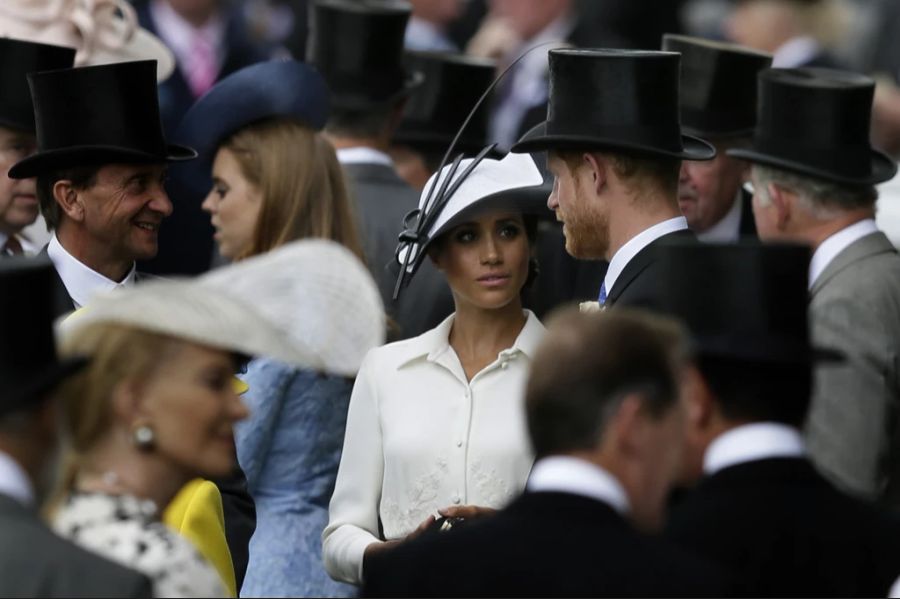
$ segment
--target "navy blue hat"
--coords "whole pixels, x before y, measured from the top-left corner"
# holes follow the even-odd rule
[[[196,148],[203,158],[210,159],[218,147],[226,138],[246,126],[266,118],[277,117],[293,118],[316,130],[322,130],[329,115],[329,92],[324,79],[312,66],[292,60],[260,62],[235,72],[220,81],[195,103],[185,116],[179,128],[178,138]]]

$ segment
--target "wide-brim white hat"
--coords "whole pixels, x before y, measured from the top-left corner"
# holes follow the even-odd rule
[[[398,263],[407,265],[407,272],[414,273],[431,242],[476,213],[485,210],[507,209],[524,213],[539,214],[548,210],[546,206],[547,195],[542,174],[529,154],[509,154],[501,159],[484,158],[466,175],[468,168],[475,159],[462,159],[455,171],[450,164],[430,177],[420,196],[418,218],[429,217],[432,222],[426,230],[420,230],[416,241],[401,247],[397,254]],[[463,176],[458,188],[442,203],[437,196],[442,188],[449,189]]]
[[[31,41],[71,47],[76,49],[75,66],[90,66],[122,62],[152,59],[157,60],[157,81],[163,81],[171,75],[175,67],[174,55],[159,38],[139,26],[134,8],[125,0],[0,0],[0,36]]]
[[[308,239],[290,243],[268,252],[207,273],[197,280],[201,286],[221,292],[252,306],[267,320],[279,326],[287,341],[302,358],[306,366],[321,371],[349,376],[355,376],[367,351],[384,343],[386,322],[385,311],[377,285],[365,265],[344,246],[322,239]]]
[[[90,327],[100,324],[119,323],[218,348],[253,356],[271,357],[292,365],[345,376],[355,376],[366,352],[384,342],[385,315],[377,287],[363,264],[344,247],[326,240],[305,240],[288,244],[271,252],[228,266],[193,280],[162,280],[145,283],[99,296],[82,309],[57,324],[57,336],[61,343]]]

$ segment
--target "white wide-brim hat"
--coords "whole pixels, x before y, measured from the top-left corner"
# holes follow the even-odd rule
[[[98,296],[83,308],[57,324],[57,337],[61,344],[90,327],[101,324],[118,323],[246,355],[271,357],[292,365],[345,376],[355,376],[366,352],[384,342],[385,315],[377,287],[363,264],[343,246],[326,240],[305,240],[291,243],[265,254],[223,268],[193,280],[158,280]]]
[[[138,25],[135,9],[125,0],[0,0],[0,36],[31,41],[71,47],[76,49],[75,66],[90,66],[122,62],[152,59],[157,60],[157,81],[163,81],[171,75],[175,67],[174,55],[159,38]]]
[[[506,209],[529,214],[539,214],[547,211],[543,177],[530,154],[508,154],[502,159],[483,158],[471,171],[444,203],[437,197],[440,190],[446,185],[448,190],[462,177],[474,160],[470,158],[461,160],[448,184],[447,178],[451,175],[452,165],[445,166],[439,173],[432,174],[421,193],[418,211],[418,219],[429,218],[434,220],[427,230],[418,231],[418,240],[401,247],[397,254],[398,263],[407,265],[407,272],[414,273],[432,241],[473,215],[484,210]]]
[[[278,326],[289,343],[304,360],[304,365],[317,370],[347,376],[355,376],[366,354],[370,349],[382,345],[385,339],[386,315],[378,288],[366,266],[346,248],[336,243],[322,239],[308,239],[290,243],[268,252],[207,273],[196,280],[201,286],[218,291],[254,307],[264,318]]]

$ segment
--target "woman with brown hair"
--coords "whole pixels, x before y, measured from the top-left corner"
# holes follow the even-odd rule
[[[268,62],[244,69],[221,81],[190,110],[182,126],[185,134],[212,163],[212,187],[202,206],[211,216],[220,253],[227,259],[239,261],[271,250],[293,239],[326,238],[342,244],[362,260],[361,246],[343,176],[334,151],[319,132],[327,118],[327,89],[317,72],[298,62]],[[250,388],[244,397],[252,416],[236,429],[237,453],[257,509],[257,528],[250,542],[250,556],[241,596],[351,596],[356,590],[331,580],[322,566],[320,533],[327,523],[327,506],[335,484],[353,379],[326,375],[313,369],[299,369],[266,357],[251,361],[243,378]],[[316,314],[297,314],[296,318],[317,318]]]

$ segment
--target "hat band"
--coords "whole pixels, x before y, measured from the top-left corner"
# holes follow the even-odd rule
[[[793,140],[768,136],[757,136],[754,140],[753,149],[760,153],[785,160],[794,162],[850,178],[866,178],[872,174],[872,148],[868,145],[854,144],[829,146],[813,145],[806,143],[798,143]]]
[[[621,125],[580,123],[561,122],[548,119],[545,136],[571,136],[581,138],[594,138],[600,143],[608,143],[613,144],[617,142],[656,148],[677,153],[683,151],[682,137],[678,123],[669,123],[652,125],[636,124]]]

